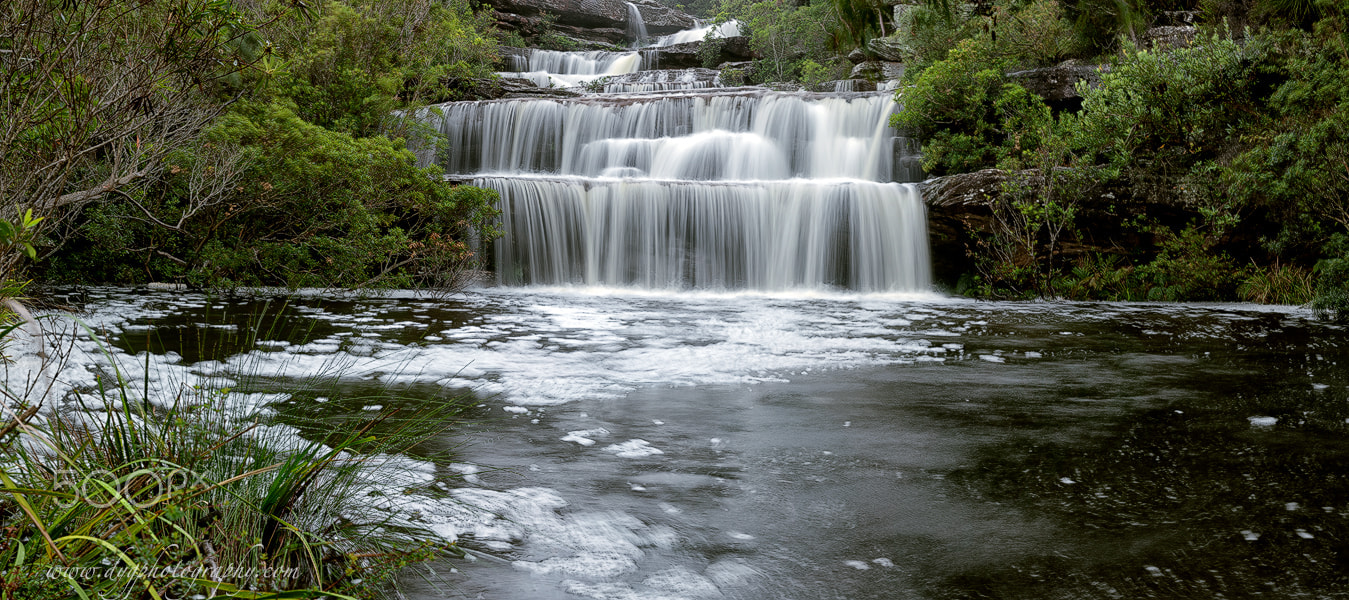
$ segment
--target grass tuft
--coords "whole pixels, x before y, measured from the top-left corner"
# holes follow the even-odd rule
[[[407,516],[408,489],[434,486],[446,456],[407,455],[455,425],[464,405],[449,397],[400,398],[396,390],[383,388],[346,401],[388,406],[415,405],[417,410],[387,410],[370,419],[330,421],[327,429],[298,429],[282,422],[260,398],[281,398],[298,393],[343,398],[342,365],[334,363],[302,380],[274,380],[245,374],[232,383],[213,378],[165,384],[166,377],[152,377],[147,353],[140,380],[131,381],[109,351],[101,352],[106,364],[92,387],[74,389],[59,398],[33,397],[28,391],[0,388],[0,600],[79,598],[169,599],[194,597],[267,598],[370,598],[386,593],[407,566],[440,556],[463,557],[463,552]],[[14,328],[0,329],[0,337],[12,338]]]

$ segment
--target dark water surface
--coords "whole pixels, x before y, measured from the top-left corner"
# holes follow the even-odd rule
[[[487,289],[448,298],[295,299],[287,304],[111,290],[91,291],[90,308],[126,352],[174,353],[202,374],[227,376],[243,367],[274,378],[298,377],[325,364],[340,364],[348,384],[462,389],[482,405],[450,444],[459,444],[453,498],[483,510],[428,510],[427,520],[455,533],[480,559],[434,565],[441,589],[414,584],[414,598],[560,599],[793,598],[1214,598],[1345,597],[1349,550],[1349,375],[1344,331],[1297,310],[1231,306],[963,302],[931,297],[793,297]],[[363,410],[296,396],[278,408],[281,415]],[[222,348],[236,359],[209,362]],[[260,341],[245,333],[262,323]]]

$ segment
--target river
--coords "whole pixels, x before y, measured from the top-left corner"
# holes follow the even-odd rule
[[[434,563],[436,586],[414,582],[410,597],[515,599],[1219,597],[1342,593],[1349,490],[1344,479],[1349,410],[1343,330],[1297,309],[1255,306],[978,302],[916,294],[650,292],[629,289],[489,287],[441,298],[404,294],[359,298],[304,296],[290,300],[224,299],[192,294],[94,288],[79,298],[127,363],[167,366],[210,377],[252,375],[297,382],[323,365],[340,365],[339,379],[354,388],[455,389],[475,407],[453,435],[432,445],[454,448],[456,467],[447,498],[425,503],[426,521],[459,537],[478,559]],[[297,394],[275,401],[278,418],[370,409]],[[270,324],[258,340],[246,332],[260,321]]]

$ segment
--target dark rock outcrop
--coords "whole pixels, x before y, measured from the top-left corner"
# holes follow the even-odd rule
[[[453,97],[447,99],[457,101],[490,100],[506,98],[568,98],[581,96],[580,92],[563,88],[550,88],[540,87],[528,80],[502,77],[500,78],[475,78],[446,82],[447,87],[454,90]]]
[[[1082,99],[1076,88],[1078,82],[1085,81],[1089,87],[1099,85],[1101,70],[1097,65],[1082,64],[1074,60],[1069,60],[1056,66],[1015,72],[1006,74],[1009,79],[1041,97],[1052,109],[1075,111],[1081,107]]]
[[[697,41],[643,50],[643,57],[648,68],[657,69],[681,69],[704,67],[700,52],[705,42]],[[718,55],[710,64],[744,61],[753,58],[748,38],[739,36],[722,39]]]
[[[580,38],[595,39],[589,33],[598,30],[615,30],[623,34],[629,27],[628,8],[623,0],[492,0],[490,4],[496,12],[534,20],[545,14],[557,15],[554,28],[565,34],[576,33]],[[634,2],[642,16],[647,32],[652,35],[663,35],[695,27],[697,22],[690,16],[680,11],[666,7],[652,0],[640,0]],[[509,26],[517,25],[519,20],[508,17],[500,19]],[[612,37],[612,31],[604,31],[603,37]]]
[[[953,285],[961,274],[972,272],[976,258],[987,255],[988,247],[979,241],[988,239],[1001,227],[994,208],[1005,200],[1002,193],[1003,184],[1011,177],[1028,178],[1033,182],[1040,176],[1034,171],[1010,173],[995,168],[947,176],[928,180],[922,184],[924,202],[928,206],[929,239],[935,279],[947,285]],[[1058,241],[1058,255],[1067,262],[1089,253],[1126,254],[1155,246],[1157,242],[1153,235],[1123,226],[1135,217],[1145,216],[1154,223],[1178,227],[1200,216],[1197,208],[1179,201],[1157,202],[1135,196],[1128,184],[1120,183],[1095,190],[1077,205],[1073,229]]]

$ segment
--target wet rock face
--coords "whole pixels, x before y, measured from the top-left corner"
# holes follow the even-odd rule
[[[813,91],[822,92],[872,92],[877,90],[875,82],[863,79],[843,79],[823,82],[814,86]]]
[[[875,38],[867,41],[867,48],[874,54],[884,61],[895,62],[904,62],[908,57],[908,52],[904,45],[896,40],[888,38]]]
[[[614,30],[622,34],[629,25],[628,8],[623,0],[492,0],[491,5],[498,12],[534,20],[545,14],[557,15],[555,26],[558,30],[590,39],[611,38]],[[652,35],[663,35],[695,27],[697,23],[691,16],[649,0],[633,3],[641,14],[648,33]],[[585,35],[587,30],[597,30],[591,35]],[[517,20],[507,17],[504,21],[511,22]]]
[[[856,65],[852,71],[849,78],[854,79],[867,79],[876,81],[893,80],[900,79],[903,75],[905,68],[903,64],[895,62],[867,61]]]
[[[1191,25],[1177,25],[1173,26],[1161,26],[1148,29],[1145,33],[1142,40],[1145,47],[1150,46],[1155,49],[1159,50],[1185,48],[1191,45],[1198,34],[1196,28]]]

